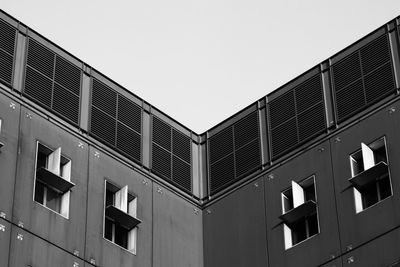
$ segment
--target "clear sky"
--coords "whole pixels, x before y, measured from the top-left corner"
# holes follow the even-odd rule
[[[117,0],[113,1],[95,0],[70,0],[66,1],[48,0],[1,0],[0,8],[7,12],[134,93],[196,132],[201,133],[294,78],[400,14],[400,0],[229,0]]]

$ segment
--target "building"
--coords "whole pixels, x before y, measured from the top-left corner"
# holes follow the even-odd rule
[[[400,158],[399,34],[400,16],[202,134],[195,133],[17,20],[0,11],[0,178],[0,266],[52,267],[57,266],[87,267],[94,266],[160,266],[165,267],[210,266],[400,266],[400,165],[396,163]]]

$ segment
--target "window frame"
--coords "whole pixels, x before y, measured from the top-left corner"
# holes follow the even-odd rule
[[[69,213],[71,198],[71,190],[69,190],[58,197],[60,200],[60,212],[57,211],[51,208],[46,205],[36,201],[36,189],[37,183],[42,183],[44,187],[44,197],[47,190],[46,190],[49,186],[42,182],[38,181],[37,174],[37,170],[39,150],[39,146],[43,146],[43,148],[52,152],[50,154],[57,150],[62,148],[61,147],[54,149],[47,145],[43,142],[39,140],[36,140],[35,153],[34,175],[33,190],[32,198],[33,202],[62,217],[69,220]],[[71,182],[72,166],[72,162],[71,158],[61,153],[60,150],[60,173],[58,176],[68,181],[65,177],[62,176],[62,167],[69,163],[70,165],[69,178],[69,182]],[[62,197],[68,193],[67,199],[65,205],[68,207],[65,209],[63,209]],[[67,164],[62,164],[63,157]],[[67,213],[63,215],[63,210]],[[46,154],[46,161],[48,157]]]
[[[103,228],[102,238],[108,242],[136,256],[137,255],[138,231],[139,227],[138,225],[131,229],[127,231],[127,248],[124,247],[105,237],[106,217],[106,209],[107,187],[107,183],[108,183],[115,187],[119,189],[117,192],[123,188],[127,187],[128,195],[127,204],[128,208],[126,213],[135,218],[137,218],[138,196],[134,194],[129,193],[129,187],[126,185],[123,187],[118,186],[113,182],[109,179],[105,178],[104,181],[103,204],[103,209],[102,230]],[[129,250],[129,233],[132,232],[133,244],[133,248]],[[135,210],[131,212],[134,214],[129,213],[130,209],[129,203],[135,201],[134,206],[135,204]],[[113,227],[112,239],[115,240],[115,227]],[[115,207],[115,193],[113,193],[113,204]],[[129,195],[133,196],[133,200],[129,201]],[[115,225],[115,223],[112,224]]]

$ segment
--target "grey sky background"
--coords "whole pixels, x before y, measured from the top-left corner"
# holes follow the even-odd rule
[[[400,14],[400,0],[280,0],[276,1],[262,0],[154,0],[136,1],[70,0],[66,1],[44,0],[1,0],[2,9],[60,46],[199,134],[203,132],[304,72]]]

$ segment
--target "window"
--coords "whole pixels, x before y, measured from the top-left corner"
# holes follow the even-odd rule
[[[388,163],[385,138],[381,138],[367,145],[361,142],[361,149],[350,155],[350,163],[352,176],[349,180],[353,187],[356,214],[392,195],[392,191]]]
[[[136,254],[136,245],[137,241],[138,225],[141,221],[137,219],[137,198],[128,192],[128,186],[120,188],[107,181],[105,183],[105,205],[104,228],[104,237],[114,243],[135,254]]]
[[[70,160],[61,154],[61,148],[53,150],[38,142],[37,141],[36,164],[35,186],[34,191],[34,200],[44,206],[58,213],[67,218],[69,217],[70,189],[75,185],[70,182],[71,178],[71,160]]]
[[[280,217],[283,223],[285,245],[285,249],[288,249],[297,244],[319,233],[319,226],[316,202],[315,180],[313,175],[299,183],[292,181],[291,183],[291,187],[281,193],[282,207],[282,214]]]

